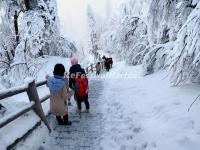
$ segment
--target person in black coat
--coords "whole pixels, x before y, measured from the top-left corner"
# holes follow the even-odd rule
[[[86,78],[87,79],[85,70],[82,68],[80,64],[78,64],[78,61],[74,56],[71,60],[71,62],[72,66],[70,67],[69,74],[69,86],[71,89],[75,91],[76,90],[75,87],[75,77],[79,75],[84,75]],[[82,98],[81,98],[76,94],[75,93],[75,97],[74,97],[77,103],[78,107],[78,111],[81,112],[81,102],[84,102],[86,106],[86,112],[89,112],[90,105],[89,104],[88,98],[88,94]]]
[[[79,65],[81,64],[75,64],[71,66],[69,72],[69,87],[74,90],[75,78],[76,76],[82,74],[80,75],[85,75],[86,74],[84,69]]]
[[[105,65],[106,71],[110,72],[109,71],[111,66],[110,65],[110,59],[108,58],[107,57],[105,61]]]

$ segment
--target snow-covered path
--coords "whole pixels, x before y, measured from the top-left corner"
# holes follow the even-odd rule
[[[190,112],[187,112],[187,108],[193,100],[199,93],[200,89],[200,85],[190,85],[178,87],[171,87],[167,79],[162,80],[166,76],[165,72],[156,73],[150,76],[142,77],[142,66],[132,67],[127,66],[122,62],[116,64],[110,73],[100,75],[102,76],[107,75],[107,78],[98,78],[91,81],[90,89],[91,114],[82,114],[81,118],[75,113],[75,104],[70,109],[70,117],[73,122],[72,127],[67,127],[55,126],[55,119],[52,119],[52,124],[54,124],[54,131],[44,142],[41,147],[41,150],[59,149],[80,150],[133,150],[199,150],[200,144],[200,121],[199,114],[200,112],[199,105],[195,105]],[[124,78],[127,75],[132,78]]]
[[[68,127],[64,126],[58,126],[57,123],[53,117],[52,115],[50,119],[51,123],[52,128],[53,126],[53,131],[50,135],[50,136],[46,138],[42,145],[41,144],[40,150],[93,150],[100,150],[99,145],[101,130],[101,122],[102,114],[99,106],[101,106],[101,101],[98,101],[98,100],[102,93],[102,81],[89,81],[91,82],[90,87],[90,92],[89,97],[91,108],[91,113],[81,113],[81,115],[76,112],[76,105],[73,101],[73,105],[69,106],[70,118],[71,122],[72,120],[73,125]]]
[[[166,72],[161,72],[145,77],[142,76],[142,67],[140,66],[133,67],[127,66],[123,62],[119,62],[115,67],[110,74],[111,77],[116,77],[117,74],[119,78],[109,78],[104,81],[104,90],[103,99],[106,101],[102,107],[103,115],[103,127],[101,144],[101,148],[105,150],[200,150],[200,119],[199,114],[200,112],[199,105],[195,105],[189,113],[187,109],[190,104],[200,92],[200,85],[190,85],[179,87],[171,87],[169,83],[168,79],[162,79],[166,77]],[[128,74],[130,78],[124,78],[123,74]]]

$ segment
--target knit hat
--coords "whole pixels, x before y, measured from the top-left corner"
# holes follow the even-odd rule
[[[78,59],[74,57],[72,57],[71,60],[71,64],[74,65],[78,64]]]
[[[56,64],[54,68],[53,74],[56,75],[60,76],[64,76],[65,70],[65,68],[63,64]]]

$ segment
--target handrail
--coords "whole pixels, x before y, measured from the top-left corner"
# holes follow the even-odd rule
[[[17,89],[18,88],[13,88],[9,90],[5,91],[1,93],[0,94],[0,100],[13,96],[19,94],[26,92],[27,92],[28,97],[30,102],[31,103],[18,111],[13,113],[4,118],[3,121],[0,121],[0,128],[4,127],[5,126],[11,122],[15,120],[24,114],[30,111],[30,110],[34,110],[35,112],[41,119],[47,127],[49,130],[50,133],[51,131],[51,129],[46,117],[43,110],[41,103],[45,102],[50,96],[49,94],[45,96],[40,99],[37,91],[37,87],[39,87],[45,85],[47,81],[43,81],[36,84],[35,85],[35,81],[33,81],[29,83],[28,86],[20,87]]]
[[[46,84],[48,82],[46,81],[47,80],[36,83],[34,82],[36,81],[32,81],[28,84],[24,86],[12,88],[7,90],[3,91],[0,92],[0,101],[13,96],[26,92],[28,96],[30,103],[25,106],[19,110],[12,113],[0,120],[0,129],[4,127],[10,123],[23,115],[28,112],[32,110],[34,110],[36,114],[37,114],[47,127],[49,130],[50,133],[51,131],[51,129],[49,124],[45,115],[41,104],[50,98],[50,94],[44,96],[40,98],[39,97],[38,93],[37,88]],[[94,71],[96,67],[96,63],[95,63],[85,68],[86,72],[87,73],[92,72]],[[104,69],[104,62],[106,61],[101,61],[100,64],[102,69]]]
[[[28,87],[27,85],[25,86],[24,86],[16,88],[17,87],[9,89],[2,92],[0,92],[0,100],[2,100],[6,98],[11,97],[15,95],[23,93],[27,91]],[[36,87],[39,87],[45,85],[47,81],[43,81],[36,83]]]
[[[4,118],[3,119],[0,124],[0,128],[4,127],[4,126],[13,121],[17,118],[23,115],[33,109],[33,107],[35,103],[33,102],[31,103],[20,110],[9,115]]]
[[[18,89],[14,88],[12,88],[6,91],[1,92],[0,95],[0,100],[10,97],[15,95],[20,94],[24,92],[26,92],[27,88],[28,87],[19,87]]]
[[[49,130],[50,133],[51,131],[51,129],[49,124],[45,115],[41,104],[50,98],[50,94],[46,95],[41,98],[40,99],[36,88],[44,85],[48,82],[46,81],[47,80],[36,83],[34,82],[36,81],[32,81],[27,85],[21,87],[15,88],[17,87],[9,89],[2,92],[0,92],[0,101],[7,98],[20,94],[26,92],[28,96],[30,103],[19,110],[7,116],[0,121],[0,128],[6,127],[5,126],[23,115],[28,112],[32,110],[34,110],[36,114],[37,114],[47,127]],[[86,73],[92,72],[94,71],[96,67],[96,63],[94,63],[87,67],[86,68]],[[102,68],[104,68],[104,61],[101,61],[100,63]]]

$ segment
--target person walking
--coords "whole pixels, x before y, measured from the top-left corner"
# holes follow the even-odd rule
[[[74,57],[72,59],[71,57],[71,62],[72,66],[70,67],[69,74],[69,86],[73,91],[74,89],[75,93],[74,97],[77,103],[77,107],[78,107],[77,111],[80,113],[82,108],[81,103],[84,102],[86,107],[86,108],[85,112],[89,112],[90,106],[88,99],[88,90],[89,92],[88,80],[84,69],[78,63],[78,59]]]
[[[105,63],[105,67],[107,72],[109,72],[110,68],[110,63],[109,58],[106,58]]]
[[[98,62],[95,67],[96,67],[96,75],[99,75],[101,71],[101,66],[100,62]]]
[[[112,57],[110,58],[109,59],[110,68],[114,67],[113,66],[113,61]]]
[[[59,125],[71,125],[72,123],[72,122],[68,120],[68,106],[66,101],[68,97],[72,96],[73,94],[73,92],[69,92],[64,78],[65,70],[64,66],[61,64],[56,64],[54,68],[53,75],[52,77],[47,77],[47,86],[49,87],[50,93],[50,110],[53,115],[55,115]]]

